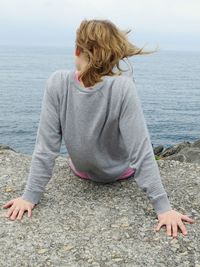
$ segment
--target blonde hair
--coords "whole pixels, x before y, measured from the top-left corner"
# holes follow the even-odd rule
[[[126,35],[132,30],[125,31],[121,30],[113,23],[109,20],[88,20],[84,19],[81,23],[79,27],[76,32],[76,47],[88,60],[88,64],[82,72],[79,77],[83,81],[84,86],[88,87],[92,86],[96,83],[102,81],[101,77],[105,75],[113,76],[114,75],[121,75],[123,70],[119,67],[120,60],[128,59],[128,57],[136,55],[149,54],[157,51],[156,49],[153,51],[144,51],[143,48],[139,48],[129,41]],[[116,73],[112,71],[115,66],[120,71]],[[132,71],[132,65],[131,68]]]

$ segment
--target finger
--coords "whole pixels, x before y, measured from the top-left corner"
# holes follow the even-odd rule
[[[14,200],[12,200],[8,201],[5,205],[4,203],[3,208],[7,208],[12,205]]]
[[[15,208],[14,206],[11,206],[5,216],[6,217],[8,217],[9,218]]]
[[[171,236],[171,224],[166,224],[167,231],[167,235]]]
[[[182,221],[178,221],[178,225],[184,235],[187,235],[187,231],[185,226],[183,222]]]
[[[15,208],[10,218],[12,219],[10,220],[15,220],[16,217],[19,211],[19,208],[18,210],[15,206]]]
[[[28,207],[28,217],[30,218],[32,215],[32,211],[31,207]]]
[[[24,212],[23,208],[22,210],[21,208],[16,219],[19,220],[21,220]]]
[[[186,215],[182,215],[181,218],[182,220],[187,221],[191,223],[194,223],[195,221],[195,220],[191,218]]]
[[[155,228],[156,232],[157,230],[158,232],[163,224],[162,222],[159,222]]]
[[[177,238],[177,223],[173,223],[172,226],[173,233],[173,237]]]

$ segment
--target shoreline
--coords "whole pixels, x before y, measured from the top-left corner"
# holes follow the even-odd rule
[[[197,140],[193,142],[194,143],[187,141],[181,142],[171,146],[165,147],[163,145],[159,145],[155,147],[154,147],[153,143],[152,146],[156,160],[174,160],[182,162],[196,163],[200,164],[200,139]],[[32,154],[28,154],[20,152],[14,149],[9,146],[4,144],[0,144],[0,153],[4,150],[9,150],[13,151],[17,153],[23,154],[28,156],[32,156]],[[62,154],[59,155],[64,157]]]

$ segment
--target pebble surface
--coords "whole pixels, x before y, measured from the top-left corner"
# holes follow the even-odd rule
[[[188,233],[185,237],[179,230],[177,239],[167,236],[165,226],[161,228],[159,232],[155,232],[154,228],[158,222],[156,214],[149,200],[144,192],[139,189],[133,177],[123,181],[118,181],[112,184],[102,185],[75,176],[69,169],[67,158],[61,156],[57,158],[52,177],[46,187],[40,202],[32,211],[32,218],[28,218],[26,211],[21,221],[13,221],[5,217],[6,209],[1,208],[6,202],[21,195],[24,189],[31,162],[31,156],[15,152],[11,150],[1,150],[0,155],[0,203],[1,207],[0,214],[0,267],[42,266],[89,267],[123,266],[128,267],[161,266],[200,267],[200,229],[199,225],[200,213],[200,165],[196,163],[183,163],[173,160],[161,160],[157,161],[160,171],[163,184],[169,196],[170,202],[174,209],[195,219],[195,224],[185,223]]]

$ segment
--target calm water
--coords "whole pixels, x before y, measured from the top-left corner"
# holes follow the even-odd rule
[[[147,124],[153,145],[155,146],[162,144],[167,147],[182,141],[194,141],[200,138],[200,52],[160,51],[155,54],[131,57],[131,61],[133,66],[134,76],[138,90]],[[74,68],[73,50],[68,48],[53,47],[0,47],[0,143],[9,145],[14,149],[23,153],[32,154],[34,147],[41,108],[41,104],[44,87],[47,78],[54,70],[65,68]],[[61,154],[66,154],[67,152],[63,141],[61,149]]]

